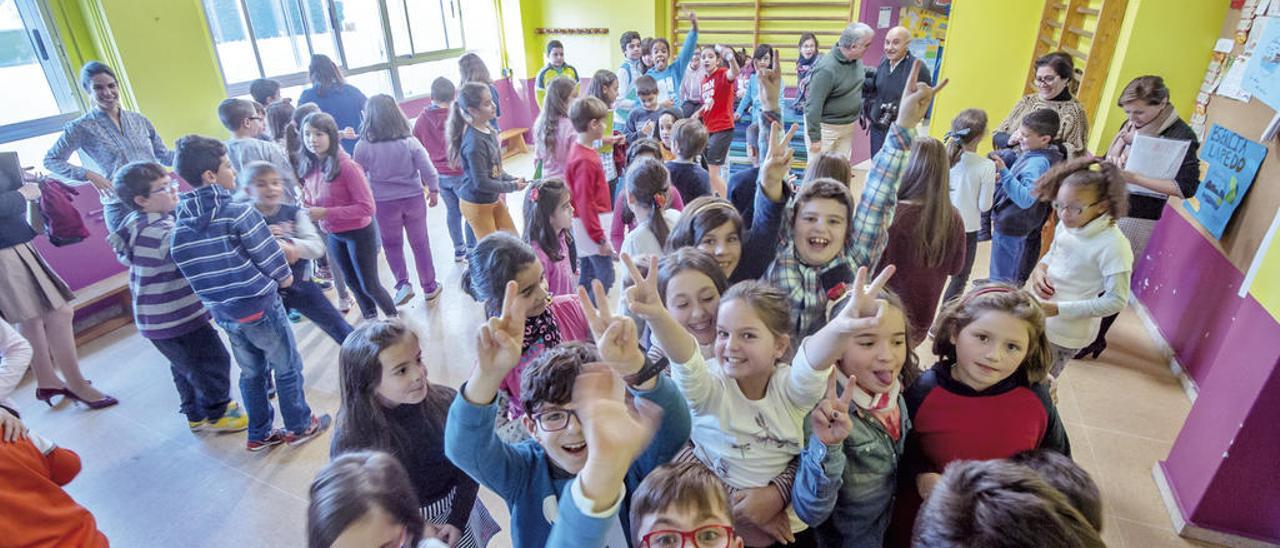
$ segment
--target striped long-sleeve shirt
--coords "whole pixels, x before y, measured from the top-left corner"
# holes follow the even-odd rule
[[[107,237],[119,261],[129,268],[135,322],[141,335],[149,339],[166,339],[182,336],[208,323],[207,312],[170,255],[171,242],[170,235],[176,223],[173,214],[147,213],[136,210],[127,216],[118,230]]]
[[[172,236],[171,255],[191,287],[218,321],[237,321],[252,317],[273,305],[278,296],[279,283],[291,277],[291,272],[280,247],[273,237],[262,216],[251,204],[235,202],[227,189],[212,183],[182,195]]]

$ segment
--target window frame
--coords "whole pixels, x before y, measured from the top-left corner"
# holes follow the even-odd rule
[[[331,28],[337,57],[335,61],[343,70],[344,76],[349,77],[378,72],[385,72],[389,75],[393,96],[399,101],[413,98],[404,96],[399,69],[417,64],[454,58],[466,53],[466,33],[462,25],[458,24],[459,46],[427,52],[397,55],[391,30],[391,22],[387,2],[395,2],[403,0],[376,0],[384,45],[387,55],[385,61],[357,67],[349,66],[341,27],[337,24],[335,0],[319,0],[325,11],[323,15]],[[306,85],[309,81],[307,71],[278,75],[267,75],[262,60],[257,37],[254,33],[248,7],[249,0],[231,0],[238,3],[247,38],[250,42],[259,76],[276,80],[284,88]],[[213,29],[211,6],[209,0],[201,0],[215,55],[221,71],[227,95],[232,97],[248,95],[252,80],[240,82],[227,82]],[[439,6],[442,25],[445,29],[446,45],[452,46],[454,39],[448,32],[449,24],[446,18],[446,10],[454,9],[460,23],[464,13],[460,0],[435,0]],[[304,0],[277,0],[295,3],[301,15],[302,34],[310,54],[314,55],[316,50],[312,41],[311,27]],[[411,45],[413,38],[413,30],[411,26],[408,30]]]
[[[61,131],[67,123],[83,115],[88,106],[86,98],[76,83],[59,32],[44,2],[33,0],[15,0],[15,5],[22,20],[25,32],[60,109],[74,108],[67,112],[0,125],[0,144],[34,138]]]

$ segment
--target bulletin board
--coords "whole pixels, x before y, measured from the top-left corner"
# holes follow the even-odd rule
[[[1217,123],[1249,139],[1264,145],[1268,152],[1253,184],[1228,225],[1221,239],[1214,239],[1186,210],[1182,203],[1171,200],[1171,207],[1185,217],[1210,242],[1215,242],[1232,264],[1243,272],[1248,271],[1280,207],[1280,139],[1273,138],[1266,142],[1261,141],[1262,134],[1278,112],[1255,97],[1245,102],[1215,94],[1210,95],[1205,114],[1205,131]],[[1230,9],[1220,37],[1236,40],[1237,29],[1241,16],[1241,9]],[[1238,55],[1244,46],[1237,40],[1230,56]],[[1191,122],[1191,116],[1183,117]]]

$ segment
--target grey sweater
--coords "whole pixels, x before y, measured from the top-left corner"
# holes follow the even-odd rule
[[[807,133],[811,141],[815,143],[821,139],[821,123],[836,124],[848,124],[856,121],[862,106],[862,92],[865,75],[865,68],[860,60],[847,60],[838,49],[834,47],[818,60],[811,75],[804,115]]]

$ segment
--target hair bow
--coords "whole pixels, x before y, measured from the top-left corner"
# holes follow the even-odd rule
[[[528,193],[529,198],[534,202],[537,202],[539,199],[541,183],[530,186]]]
[[[664,209],[667,200],[665,192],[655,194],[653,199],[658,209]]]
[[[969,136],[971,132],[971,128],[965,127],[958,130],[953,130],[947,131],[944,135],[944,139],[963,138]]]

